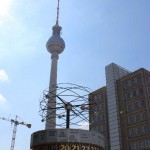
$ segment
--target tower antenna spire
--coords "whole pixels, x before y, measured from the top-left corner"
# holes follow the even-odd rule
[[[57,13],[56,25],[60,24],[59,23],[59,6],[60,0],[58,0]]]

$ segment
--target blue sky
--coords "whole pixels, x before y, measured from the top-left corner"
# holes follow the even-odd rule
[[[66,47],[64,51],[59,57],[58,70],[58,82],[69,82],[85,86],[95,90],[105,85],[105,66],[113,62],[124,67],[131,71],[133,71],[142,67],[150,70],[149,60],[150,52],[150,0],[101,0],[97,1],[89,0],[66,0],[68,1],[61,0],[60,7],[60,24],[62,27],[62,37],[65,41]],[[51,63],[50,56],[45,47],[46,42],[51,35],[52,31],[51,27],[55,24],[57,1],[55,0],[30,0],[0,0],[0,116],[14,118],[14,115],[19,115],[19,119],[32,124],[32,130],[20,125],[18,128],[16,140],[15,150],[28,150],[30,143],[30,136],[32,132],[39,130],[44,129],[44,124],[40,122],[40,116],[38,115],[39,107],[39,100],[43,90],[47,88],[49,83],[50,63]],[[12,133],[13,128],[9,122],[0,120],[0,149],[8,150],[10,146]]]

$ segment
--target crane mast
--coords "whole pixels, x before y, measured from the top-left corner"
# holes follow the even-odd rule
[[[17,121],[17,116],[18,118],[17,114],[15,120],[13,119],[9,119],[2,117],[0,117],[1,120],[3,120],[11,122],[11,124],[14,124],[13,132],[12,137],[10,150],[14,150],[15,142],[17,129],[17,125],[19,125],[19,124],[27,126],[29,128],[31,128],[31,124],[25,124],[27,123]]]
[[[12,137],[10,150],[14,150],[15,141],[17,129],[18,122],[17,121],[17,117],[16,115],[15,121],[11,120],[11,123],[15,122],[14,123],[14,125]]]

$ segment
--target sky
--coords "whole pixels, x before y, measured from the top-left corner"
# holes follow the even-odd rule
[[[62,27],[62,37],[66,43],[66,47],[63,53],[59,56],[58,69],[58,83],[72,83],[88,87],[93,91],[101,87],[106,85],[105,76],[105,66],[113,62],[131,71],[134,71],[140,68],[144,68],[150,70],[149,58],[150,54],[150,0],[94,0],[60,0],[60,24]],[[45,125],[41,122],[41,118],[38,113],[39,109],[39,100],[43,91],[48,87],[49,83],[51,59],[49,54],[46,49],[45,45],[52,32],[52,26],[55,25],[56,15],[57,0],[0,0],[0,117],[10,118],[14,119],[15,115],[19,116],[17,120],[32,124],[32,128],[28,129],[26,126],[20,125],[17,128],[17,133],[16,137],[15,150],[29,150],[30,144],[30,136],[33,132],[44,129]],[[9,121],[0,120],[0,149],[6,150],[10,149],[13,126]]]

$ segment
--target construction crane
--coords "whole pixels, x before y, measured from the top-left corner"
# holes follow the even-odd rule
[[[10,150],[14,150],[16,135],[17,129],[17,125],[24,125],[28,127],[29,128],[31,128],[31,124],[26,124],[25,122],[21,122],[17,121],[18,116],[16,114],[15,120],[13,119],[9,119],[2,117],[0,117],[1,120],[3,120],[11,122],[11,124],[14,124],[13,132],[12,137]]]

